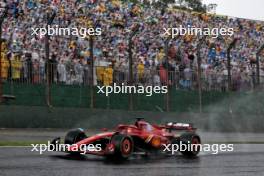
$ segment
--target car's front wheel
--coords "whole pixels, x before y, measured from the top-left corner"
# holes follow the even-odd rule
[[[111,142],[114,146],[114,152],[113,157],[115,157],[117,159],[125,159],[129,158],[132,154],[134,150],[134,146],[133,139],[129,136],[121,134],[116,134],[112,136]]]
[[[69,131],[66,135],[65,138],[64,143],[67,144],[71,145],[76,143],[86,138],[87,138],[87,137],[84,131],[83,130],[78,128],[79,129],[74,129]]]

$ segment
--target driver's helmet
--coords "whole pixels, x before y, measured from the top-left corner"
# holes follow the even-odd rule
[[[147,131],[152,131],[153,129],[153,127],[148,123],[147,122],[145,126],[144,124],[144,129]]]

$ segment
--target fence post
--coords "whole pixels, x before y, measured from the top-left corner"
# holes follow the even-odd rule
[[[229,105],[229,112],[231,115],[231,117],[233,113],[232,108],[232,98],[230,94],[230,93],[232,90],[232,85],[231,70],[231,57],[230,55],[231,49],[235,47],[237,41],[236,37],[229,45],[227,49],[227,61],[228,77],[228,91],[229,103],[228,101]]]
[[[50,57],[49,59],[50,53],[50,48],[49,44],[50,36],[49,36],[48,32],[46,32],[45,39],[45,46],[46,62],[46,103],[49,108],[51,105],[51,72]],[[51,14],[47,13],[47,20],[46,31],[48,31],[48,30],[49,25],[51,25],[56,15],[56,14],[54,11],[51,16],[49,15]]]
[[[169,100],[170,102],[169,95],[170,91],[169,90],[169,62],[168,58],[169,46],[170,38],[168,37],[165,41],[165,60],[167,69],[166,70],[166,78],[167,76],[166,80],[167,78],[166,82],[168,90],[167,94],[166,95],[166,103],[165,101],[166,107],[166,111],[169,112],[170,110],[170,104]]]
[[[231,49],[235,47],[237,41],[236,37],[229,45],[227,49],[227,61],[228,77],[228,90],[230,91],[232,90],[232,86],[231,71],[231,57],[230,55]]]
[[[8,5],[7,7],[6,5],[5,10],[1,16],[0,17],[0,103],[4,102],[3,101],[2,97],[3,93],[3,88],[2,73],[2,25],[6,16],[7,16],[8,10]]]
[[[260,54],[264,49],[264,43],[258,50],[256,54],[256,58],[257,66],[256,70],[257,68],[256,72],[257,76],[256,74],[257,78],[257,85],[260,86]]]
[[[93,109],[94,107],[94,99],[95,101],[94,92],[94,80],[95,82],[94,77],[94,36],[90,35],[89,38],[89,49],[91,61],[91,76],[90,91],[90,108]],[[97,26],[99,21],[95,21],[95,23],[93,20],[93,28],[97,28],[95,27]]]
[[[204,42],[205,42],[206,38],[206,36],[203,36],[201,40],[199,42],[197,46],[197,64],[198,70],[197,74],[198,82],[199,100],[199,112],[202,113],[202,87],[201,80],[202,82],[201,77],[201,47]]]
[[[89,45],[90,49],[89,47],[90,51],[91,65],[91,76],[90,91],[90,108],[93,109],[94,107],[94,93],[93,89],[94,83],[94,56],[93,49],[94,51],[94,47],[93,43],[94,44],[93,38],[91,35],[90,37],[89,43],[90,47]]]
[[[134,82],[133,73],[133,55],[132,50],[133,46],[132,42],[133,38],[136,34],[138,31],[140,26],[137,24],[132,30],[132,31],[129,36],[128,45],[129,61],[129,80],[128,82],[129,86],[133,86]],[[129,97],[129,110],[133,110],[133,96],[130,92]]]

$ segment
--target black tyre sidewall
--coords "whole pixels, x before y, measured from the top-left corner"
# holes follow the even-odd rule
[[[114,156],[118,158],[119,159],[126,159],[130,157],[133,152],[134,148],[134,146],[133,139],[129,136],[120,134],[116,134],[112,137],[111,141],[112,145],[113,143],[115,147]],[[130,145],[131,151],[129,154],[125,154],[122,149],[123,142],[126,140],[129,140],[130,141]]]
[[[66,134],[64,143],[66,144],[70,144],[71,145],[76,143],[86,138],[87,138],[87,137],[83,131],[79,129],[74,129],[72,130],[71,130]]]
[[[185,133],[181,135],[180,140],[182,143],[183,144],[192,144],[193,139],[197,139],[199,142],[200,145],[201,143],[201,141],[199,135],[198,135],[194,133]],[[200,150],[200,147],[198,151],[181,151],[181,153],[185,156],[197,156],[199,153],[201,149]]]

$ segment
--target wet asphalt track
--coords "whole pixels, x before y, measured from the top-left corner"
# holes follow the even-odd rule
[[[125,162],[121,163],[115,163],[105,160],[104,158],[91,156],[75,157],[62,153],[46,153],[42,156],[35,152],[30,152],[31,148],[19,147],[0,147],[0,176],[193,176],[264,176],[264,144],[239,144],[235,146],[235,151],[231,153],[221,153],[217,155],[213,155],[208,153],[201,153],[199,157],[190,159],[179,155],[171,157],[158,157],[144,158],[136,156]]]

